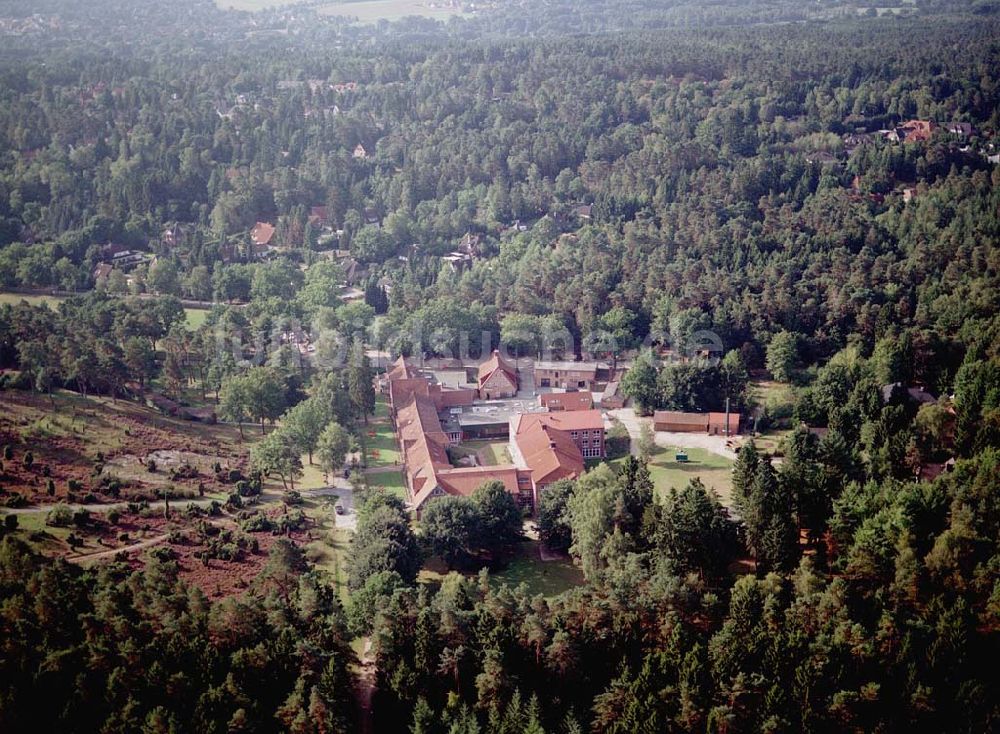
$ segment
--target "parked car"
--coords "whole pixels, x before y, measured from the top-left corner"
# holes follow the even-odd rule
[[[335,513],[338,515],[344,515],[346,514],[346,510],[342,504],[339,503],[335,505]]]

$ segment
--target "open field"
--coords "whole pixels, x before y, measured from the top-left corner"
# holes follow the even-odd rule
[[[709,451],[698,448],[679,449],[689,457],[687,462],[677,462],[675,458],[678,447],[661,447],[650,464],[650,472],[657,492],[662,498],[671,488],[682,489],[692,479],[700,479],[706,487],[715,490],[723,504],[729,505],[731,500],[732,482],[732,461]]]
[[[731,475],[733,463],[730,459],[702,448],[681,448],[673,446],[658,446],[649,465],[650,475],[658,496],[662,498],[673,488],[680,490],[692,479],[700,479],[707,488],[714,489],[722,503],[728,506],[731,501],[732,480]],[[688,457],[688,462],[677,462],[675,458],[678,451],[686,453]],[[620,458],[607,462],[617,468],[624,459]]]
[[[0,305],[8,304],[15,305],[23,301],[33,306],[45,305],[54,308],[67,298],[63,296],[57,296],[0,292]],[[184,308],[187,327],[192,330],[198,329],[205,321],[210,311],[206,309],[192,308]]]
[[[30,295],[0,292],[0,305],[7,304],[15,305],[23,301],[33,306],[46,305],[52,307],[56,306],[65,298],[56,296],[36,295]]]

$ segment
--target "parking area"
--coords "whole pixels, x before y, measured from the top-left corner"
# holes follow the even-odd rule
[[[343,507],[344,513],[334,515],[337,528],[349,529],[353,532],[356,528],[357,518],[354,503],[354,491],[344,480],[345,486],[334,486],[310,490],[306,490],[301,493],[303,497],[320,501],[326,499],[333,502],[336,497],[336,503]]]

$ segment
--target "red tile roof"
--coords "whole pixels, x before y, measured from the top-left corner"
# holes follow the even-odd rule
[[[559,479],[578,476],[584,472],[584,460],[575,443],[565,431],[554,429],[543,422],[536,421],[522,422],[514,439],[526,465],[531,472],[532,481],[536,486],[550,483]]]
[[[593,409],[594,402],[592,393],[588,391],[580,391],[578,392],[554,393],[542,393],[540,396],[540,403],[543,407],[547,407],[551,411],[584,411]]]
[[[497,466],[484,466],[457,468],[439,472],[437,476],[440,484],[450,494],[469,496],[485,482],[496,480],[502,482],[507,491],[516,495],[518,491],[517,468],[513,465],[501,465]]]
[[[603,430],[604,423],[601,411],[592,409],[580,411],[567,411],[551,413],[538,413],[524,414],[519,417],[518,433],[529,428],[533,423],[541,423],[549,427],[562,431],[595,430]]]
[[[448,439],[442,430],[435,408],[430,401],[419,396],[414,396],[412,400],[397,412],[397,431],[403,451],[408,482],[413,493],[417,494],[426,487],[432,489],[436,484],[436,471],[450,467],[447,451]]]
[[[480,388],[497,371],[503,372],[508,378],[513,385],[517,385],[516,370],[500,356],[499,351],[494,350],[490,358],[479,366],[478,373],[478,381]]]
[[[258,222],[253,228],[250,233],[253,244],[258,245],[269,245],[275,233],[275,227],[269,223],[262,222]]]

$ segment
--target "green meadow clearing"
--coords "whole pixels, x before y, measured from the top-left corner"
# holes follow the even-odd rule
[[[58,296],[12,293],[0,292],[0,305],[8,304],[15,305],[23,301],[33,306],[45,305],[55,309],[66,297]],[[209,309],[184,308],[187,327],[192,330],[197,330],[205,321],[209,313]]]

